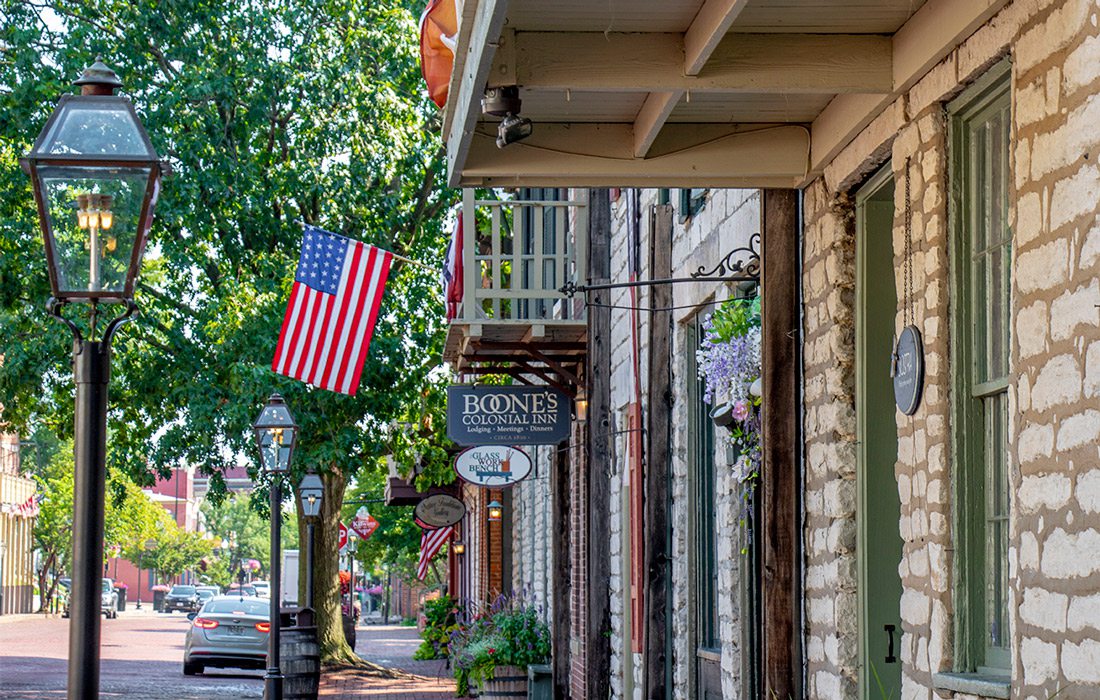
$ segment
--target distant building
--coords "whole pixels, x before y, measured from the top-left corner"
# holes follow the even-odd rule
[[[33,612],[34,596],[33,537],[34,516],[37,512],[36,483],[20,474],[20,442],[18,434],[2,433],[0,437],[0,615]]]

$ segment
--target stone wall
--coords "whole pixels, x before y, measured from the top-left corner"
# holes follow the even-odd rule
[[[1012,154],[1013,344],[1009,392],[1011,484],[1010,563],[1014,698],[1094,698],[1100,693],[1100,472],[1098,461],[1100,370],[1100,285],[1096,282],[1100,266],[1100,35],[1096,0],[1018,0],[1007,5],[870,124],[805,191],[804,227],[806,510],[806,644],[809,696],[828,700],[857,697],[858,651],[856,646],[854,541],[855,408],[851,364],[854,352],[852,283],[854,279],[851,195],[865,177],[889,157],[896,181],[894,248],[896,269],[902,265],[905,163],[910,158],[913,215],[915,314],[925,342],[927,376],[923,404],[912,418],[898,414],[898,459],[895,471],[901,503],[902,658],[904,699],[975,697],[933,687],[932,673],[953,670],[952,474],[956,466],[950,443],[951,309],[948,145],[944,105],[1007,54],[1012,57]],[[902,327],[900,301],[894,328]]]

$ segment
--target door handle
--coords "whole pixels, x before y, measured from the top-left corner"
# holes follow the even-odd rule
[[[897,659],[895,655],[894,644],[894,633],[896,629],[896,625],[888,624],[883,626],[888,636],[888,648],[887,655],[885,658],[885,663],[897,663]]]

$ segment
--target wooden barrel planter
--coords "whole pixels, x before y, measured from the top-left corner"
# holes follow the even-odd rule
[[[317,700],[319,689],[320,667],[319,648],[316,627],[290,627],[281,630],[280,645],[280,667],[283,677],[283,699],[288,700]]]
[[[528,681],[525,669],[512,666],[500,666],[495,669],[493,679],[483,681],[480,685],[479,698],[526,698],[528,693]]]

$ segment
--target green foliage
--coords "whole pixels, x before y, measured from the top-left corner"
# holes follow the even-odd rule
[[[758,294],[750,298],[733,298],[719,305],[711,315],[710,328],[715,340],[719,342],[729,342],[732,338],[745,336],[751,328],[758,328],[761,324],[761,299]]]
[[[436,599],[426,601],[424,605],[425,611],[425,626],[421,633],[422,642],[414,654],[414,658],[421,660],[448,658],[450,654],[450,643],[452,634],[458,629],[456,613],[456,602],[451,596],[443,596]]]
[[[459,695],[468,692],[470,681],[479,683],[492,678],[497,667],[512,666],[525,669],[532,664],[544,663],[549,659],[551,649],[549,628],[542,620],[537,609],[518,598],[501,597],[486,611],[475,615],[469,620],[459,619],[459,629],[452,634],[451,649],[454,660],[454,674]]]

